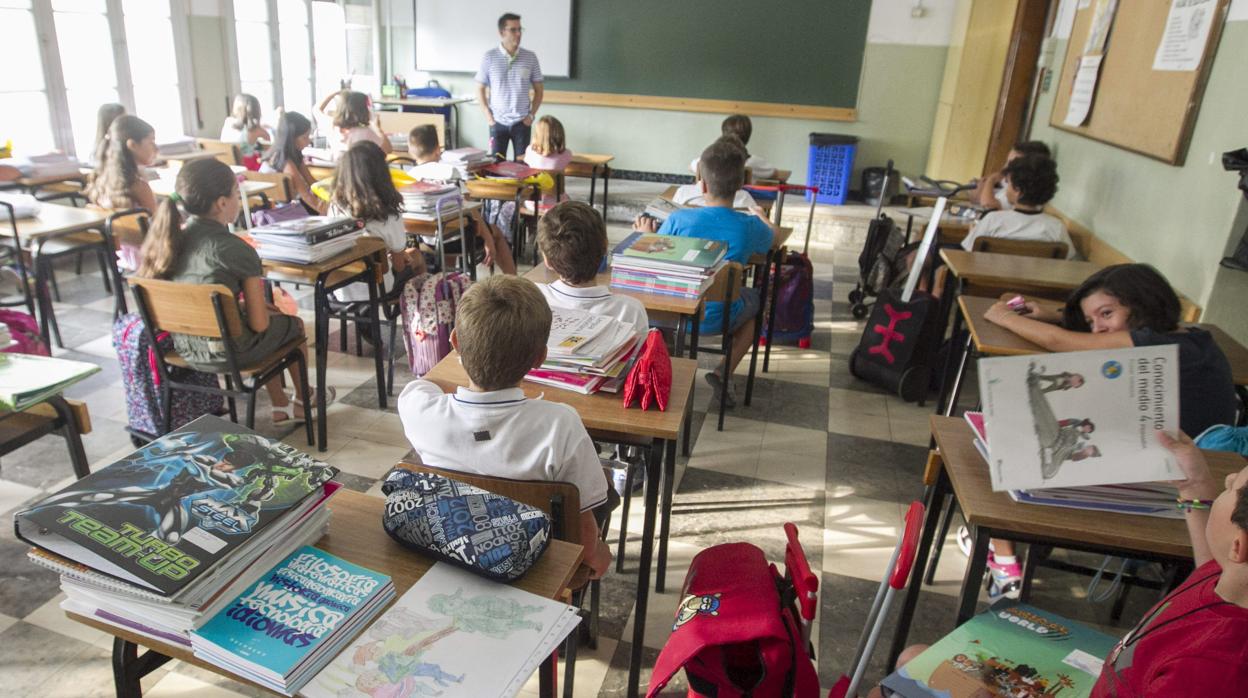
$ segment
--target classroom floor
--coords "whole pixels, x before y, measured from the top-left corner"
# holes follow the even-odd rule
[[[811,348],[775,347],[770,372],[758,376],[753,405],[730,410],[722,433],[706,415],[711,392],[700,378],[696,387],[692,457],[679,459],[666,594],[650,595],[642,689],[670,629],[687,563],[700,549],[719,543],[745,540],[760,546],[772,561],[783,561],[783,522],[797,524],[813,569],[821,575],[821,602],[813,636],[822,683],[830,687],[851,660],[870,602],[894,545],[905,506],[920,495],[931,408],[908,404],[848,375],[847,359],[863,328],[849,316],[845,296],[853,286],[856,270],[815,263],[815,332]],[[109,636],[64,619],[56,576],[27,562],[10,526],[0,526],[0,684],[12,696],[113,696]],[[102,372],[68,390],[68,395],[88,402],[94,429],[83,441],[93,466],[103,466],[132,449],[124,429],[125,411],[121,380],[110,338],[111,300],[104,291],[97,272],[75,276],[71,261],[58,271],[62,302],[55,307],[67,348],[57,354],[102,365]],[[372,359],[339,352],[336,324],[330,342],[329,377],[340,398],[329,410],[330,447],[324,458],[342,471],[340,479],[354,490],[378,492],[375,482],[409,450],[394,410],[378,410]],[[601,620],[602,636],[596,651],[582,648],[576,672],[576,696],[623,696],[626,685],[642,507],[638,498],[632,510],[625,570],[605,578]],[[62,441],[50,436],[0,460],[0,516],[6,516],[24,502],[67,484],[72,476]],[[1033,603],[1118,634],[1142,615],[1154,597],[1146,590],[1132,590],[1121,621],[1110,622],[1109,603],[1088,601],[1088,578],[1044,569],[1036,581]],[[910,640],[933,642],[950,629],[965,559],[951,542],[945,549],[936,585],[923,592]],[[145,680],[146,695],[153,697],[259,695],[257,691],[175,661]],[[306,449],[302,429],[274,430],[263,407],[258,412],[257,429]],[[886,629],[868,680],[883,676],[883,655],[893,633]],[[400,358],[395,393],[411,378]],[[683,678],[678,677],[663,695],[684,695]],[[613,225],[612,238],[621,237],[627,229]],[[713,368],[715,357],[706,356],[701,369]],[[747,359],[738,377],[741,398]],[[537,695],[533,681],[523,695]]]

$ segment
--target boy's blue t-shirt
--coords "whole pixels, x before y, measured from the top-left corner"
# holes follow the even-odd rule
[[[718,206],[710,207],[684,208],[673,212],[658,230],[659,234],[700,238],[722,241],[728,245],[727,259],[745,265],[753,254],[765,254],[770,248],[773,236],[771,228],[754,214]],[[720,333],[723,328],[723,302],[707,302],[700,330],[709,333]],[[731,315],[735,317],[745,303],[739,299],[732,306]]]

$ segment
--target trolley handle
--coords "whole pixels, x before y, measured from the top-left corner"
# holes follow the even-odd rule
[[[921,502],[916,501],[911,503],[905,517],[905,528],[899,549],[899,556],[890,576],[889,587],[899,590],[905,587],[910,576],[918,546],[918,539],[922,528],[925,508]]]

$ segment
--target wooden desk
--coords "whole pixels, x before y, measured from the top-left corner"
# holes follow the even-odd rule
[[[105,215],[95,209],[74,207],[42,202],[38,216],[16,219],[11,226],[0,227],[0,237],[10,238],[15,249],[15,260],[27,310],[32,315],[38,314],[42,339],[50,348],[55,333],[57,346],[61,345],[59,329],[56,325],[52,300],[48,288],[52,272],[51,265],[40,261],[45,245],[58,238],[64,238],[66,243],[84,248],[99,247],[112,261],[114,253],[102,231],[106,220]],[[29,253],[34,270],[35,293],[33,298],[24,290],[28,288],[28,270],[21,249]],[[0,206],[0,216],[7,217],[5,209]],[[56,254],[65,250],[56,250],[48,254]]]
[[[436,562],[402,546],[388,536],[380,525],[385,499],[341,488],[327,504],[333,513],[327,534],[314,544],[319,549],[392,578],[397,598],[413,586]],[[268,695],[272,692],[228,670],[196,658],[189,648],[159,641],[73,612],[66,612],[67,617],[115,637],[113,652],[114,677],[119,695],[140,695],[140,679],[170,659],[176,659],[259,689]],[[546,551],[530,571],[513,586],[546,598],[557,598],[570,581],[582,558],[582,546],[553,539]],[[138,646],[149,648],[142,656],[138,655]]]
[[[460,119],[458,110],[459,104],[474,102],[475,97],[403,97],[397,98],[373,97],[372,102],[377,105],[403,107],[407,106],[428,109],[438,109],[449,108],[448,122],[444,130],[449,130],[450,137],[442,141],[448,145],[448,149],[458,148]]]
[[[539,186],[506,182],[485,178],[477,178],[464,181],[467,197],[483,201],[515,202],[515,214],[511,220],[512,233],[513,255],[516,260],[520,260],[525,246],[524,227],[521,223],[523,207],[522,202],[527,199],[533,200],[534,210],[538,210],[541,198],[541,191]]]
[[[251,196],[263,193],[277,188],[277,184],[273,182],[252,180],[239,181],[240,198],[245,229],[252,228],[250,202]],[[155,196],[163,198],[170,196],[176,189],[176,181],[165,176],[148,182]]]
[[[941,514],[941,504],[948,493],[955,495],[972,532],[974,543],[961,591],[956,626],[973,616],[986,565],[989,539],[995,537],[1039,545],[1150,560],[1187,563],[1193,558],[1186,522],[1181,520],[1015,503],[1006,492],[994,492],[991,488],[989,467],[973,444],[973,433],[963,418],[932,416],[931,431],[939,449],[937,482],[928,490],[926,518],[889,661],[893,660],[904,646],[923,579],[923,574]],[[1235,453],[1205,451],[1214,482],[1220,482],[1227,474],[1241,470],[1247,462]],[[1025,581],[1024,600],[1029,586]]]
[[[978,219],[952,215],[946,211],[941,217],[939,225],[939,241],[945,243],[961,243],[966,237]],[[924,222],[929,221],[934,210],[932,206],[912,207],[899,209],[897,213],[907,215],[906,239],[910,241],[913,223],[917,221]]]
[[[30,177],[20,177],[5,186],[15,186],[32,194],[39,189],[53,185],[74,182],[85,185],[86,179],[94,170],[81,168],[76,172],[67,173],[56,175],[49,175]]]
[[[1091,262],[1029,257],[946,248],[939,251],[948,268],[942,300],[941,312],[947,312],[950,304],[971,285],[1005,289],[1044,296],[1061,295],[1077,287],[1102,266]],[[952,415],[960,387],[960,379],[964,374],[972,338],[967,336],[962,348],[956,347],[962,329],[963,313],[958,312],[954,314],[951,337],[955,338],[955,344],[949,354],[943,372],[940,394],[936,403],[936,414]]]
[[[582,177],[587,177],[591,179],[591,187],[589,199],[589,206],[594,206],[597,177],[601,173],[603,184],[602,214],[605,221],[607,217],[608,207],[608,192],[610,172],[609,163],[614,160],[614,155],[585,153],[574,153],[571,161],[564,171],[565,176]]]
[[[332,291],[357,281],[367,282],[370,296],[368,319],[374,329],[380,327],[378,315],[379,279],[385,264],[386,246],[383,240],[373,237],[362,237],[357,239],[355,248],[322,262],[310,264],[262,260],[266,279],[273,281],[309,284],[314,287],[315,319],[314,323],[318,444],[319,451],[327,450],[326,382],[329,328],[329,298]],[[383,353],[378,346],[374,352],[379,407],[385,409],[387,405],[386,385]]]
[[[1019,291],[1064,292],[1074,289],[1095,272],[1101,269],[1101,265],[1084,261],[1051,259],[950,249],[941,249],[940,253],[950,272],[962,283],[1006,288]]]
[[[176,162],[180,165],[190,161],[209,158],[214,158],[224,154],[224,152],[199,149],[190,152],[170,154],[158,153],[158,160],[165,163],[172,162]]]
[[[610,442],[646,445],[646,474],[645,505],[629,676],[628,695],[635,696],[639,685],[655,528],[656,509],[662,512],[656,578],[656,592],[663,593],[675,468],[675,445],[685,417],[690,411],[697,361],[690,359],[672,358],[673,381],[667,411],[625,409],[618,394],[601,393],[589,395],[548,387],[525,381],[519,386],[530,399],[540,398],[567,405],[576,410],[586,428],[594,438]],[[468,385],[468,378],[456,352],[452,351],[424,377],[449,393]],[[617,572],[622,570],[625,532],[622,528],[617,559]],[[663,492],[661,508],[658,499],[659,472],[662,471]],[[629,497],[625,497],[622,518],[627,521]]]

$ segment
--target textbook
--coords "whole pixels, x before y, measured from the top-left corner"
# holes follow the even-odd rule
[[[166,598],[177,598],[199,584],[210,585],[233,563],[255,557],[270,545],[273,537],[324,501],[325,486],[338,471],[290,446],[214,416],[203,416],[47,497],[13,516],[17,535],[25,541],[81,565]]]
[[[727,253],[727,244],[721,241],[689,237],[635,232],[616,246],[613,255],[613,266],[628,263],[639,264],[652,270],[671,270],[689,273],[711,269],[722,260]]]
[[[1179,480],[1183,477],[1172,455],[1158,442],[1157,433],[1178,431],[1178,346],[1171,344],[1123,349],[981,359],[977,364],[992,487],[996,491]]]
[[[1057,615],[1018,602],[1005,602],[996,605],[960,626],[882,681],[882,686],[905,698],[977,698],[995,696],[1026,698],[1082,698],[1089,695],[1100,674],[1104,659],[1115,644],[1115,639]]]
[[[20,411],[38,403],[76,383],[100,371],[100,367],[91,363],[26,354],[0,353],[0,410]]]
[[[293,695],[393,599],[395,592],[391,578],[306,545],[277,564],[199,629],[191,633],[191,643],[196,657],[241,675],[285,695]]]
[[[552,323],[547,345],[550,357],[571,356],[583,352],[584,348],[601,333],[617,321],[607,316],[597,315],[582,311],[562,308],[552,308]]]
[[[1174,506],[1178,494],[1176,488],[1166,483],[1142,482],[1078,487],[1061,487],[1038,489],[1013,489],[1009,491],[1010,497],[1017,502],[1042,505],[1179,519],[1183,518],[1183,513]],[[974,432],[974,446],[987,463],[991,459],[987,445],[983,414],[975,411],[967,411],[963,416]]]
[[[288,240],[301,242],[312,245],[344,236],[360,228],[360,223],[356,219],[341,217],[317,216],[308,216],[254,227],[247,232],[255,239],[266,240],[270,238],[284,241]]]
[[[365,698],[411,696],[467,696],[487,698],[515,696],[544,659],[574,630],[580,620],[575,608],[510,586],[489,580],[439,561],[352,643],[302,689],[305,698]]]

